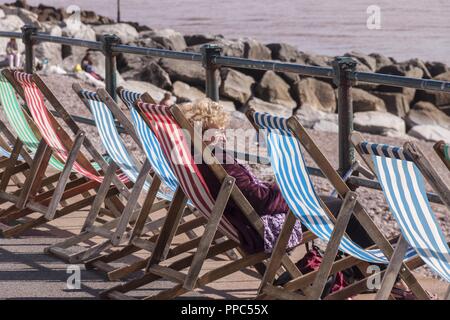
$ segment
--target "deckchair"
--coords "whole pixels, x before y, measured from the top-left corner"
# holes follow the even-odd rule
[[[162,193],[160,187],[159,196],[165,199],[173,200],[173,196],[178,186],[178,182],[164,156],[158,141],[148,126],[133,107],[134,103],[139,99],[154,102],[148,94],[141,94],[118,88],[118,95],[126,105],[130,108],[132,124],[104,89],[97,89],[98,96],[111,111],[119,122],[132,137],[135,142],[143,150],[155,173],[153,183],[148,193],[140,214],[133,229],[129,240],[129,244],[122,249],[92,260],[86,263],[87,269],[94,269],[105,272],[109,280],[116,280],[125,277],[134,272],[145,268],[150,258],[134,257],[133,262],[115,269],[112,263],[120,260],[124,262],[130,256],[141,250],[152,252],[157,236],[144,237],[150,226],[153,228],[162,226],[163,219],[154,220],[143,229],[142,225],[148,218],[149,212],[148,207],[154,199],[160,183],[166,192]],[[185,233],[191,241],[180,246],[178,250],[165,249],[164,257],[171,257],[196,247],[195,232],[191,230],[204,224],[204,219],[198,215],[194,218],[181,224],[177,231],[177,234]],[[188,205],[185,209],[184,217],[188,217],[191,213],[196,215],[196,211],[188,201]],[[229,252],[230,257],[235,258],[233,254]]]
[[[76,200],[77,196],[92,190],[96,191],[104,177],[91,163],[85,156],[81,148],[83,144],[96,161],[102,166],[103,172],[107,171],[108,164],[95,149],[60,103],[38,76],[15,71],[12,76],[22,89],[17,93],[22,94],[35,124],[43,138],[39,144],[25,188],[26,198],[31,199],[25,202],[24,207],[28,210],[44,214],[37,220],[41,223],[70,213],[90,205],[94,200],[95,196],[91,195],[80,200]],[[55,189],[44,198],[36,201],[37,196],[32,199],[37,187],[41,184],[42,178],[52,153],[65,163],[62,171],[59,176]],[[128,181],[125,175],[112,172],[112,180],[117,188],[111,187],[108,192],[111,203],[106,211],[115,216],[117,208],[122,206],[119,200],[115,197],[119,192],[128,197],[129,192],[125,185]],[[75,134],[75,140],[71,139],[69,135],[59,124],[46,107],[44,101],[44,95],[62,117]],[[58,210],[60,201],[72,199],[73,203]],[[83,177],[71,182],[68,182],[73,170]]]
[[[450,171],[450,145],[445,143],[444,141],[438,141],[434,146],[434,148],[437,153],[441,159]]]
[[[113,172],[120,168],[134,184],[130,197],[123,211],[119,217],[105,224],[98,225],[94,224],[100,212],[100,207],[104,201],[111,181],[106,179],[102,182],[94,202],[85,221],[80,233],[48,248],[47,251],[71,263],[91,260],[109,248],[119,246],[124,240],[125,232],[134,222],[138,207],[138,199],[143,189],[153,192],[146,197],[162,199],[152,205],[151,209],[147,214],[157,211],[168,206],[171,196],[160,192],[154,194],[153,190],[159,190],[151,185],[150,177],[151,165],[147,159],[142,166],[128,150],[118,131],[113,114],[101,100],[97,93],[82,89],[80,85],[75,82],[73,89],[93,115],[96,126],[105,149],[113,161],[108,170]],[[89,243],[84,248],[74,253],[74,246],[80,247],[81,243],[88,241],[95,236],[107,239],[95,245]],[[130,129],[130,135],[136,144],[140,143],[129,120],[121,116],[121,123]],[[153,223],[153,231],[158,230],[158,223]]]
[[[14,144],[15,154],[19,153],[26,163],[21,165],[24,168],[30,168],[39,157],[35,155],[42,155],[42,151],[38,152],[40,141],[40,134],[34,123],[20,105],[14,91],[17,90],[18,94],[24,98],[23,93],[20,86],[16,83],[14,88],[10,82],[15,82],[14,78],[10,70],[3,70],[0,76],[0,96],[6,117],[10,124],[17,134],[16,143]],[[1,212],[0,217],[2,235],[7,237],[15,236],[28,229],[44,223],[48,221],[42,217],[34,218],[27,217],[34,211],[29,208],[24,208],[27,201],[27,196],[30,196],[29,190],[30,184],[22,183],[20,189],[12,193],[5,191],[10,179],[14,178],[13,174],[17,171],[16,162],[21,159],[14,156],[10,160],[8,166],[3,174],[0,186],[0,198],[4,201],[11,202],[14,204]],[[44,177],[41,184],[35,184],[35,189],[37,193],[33,200],[35,202],[41,202],[51,197],[54,183],[58,181],[59,173],[50,173],[48,177]],[[57,171],[61,171],[63,167],[62,163],[56,158],[52,156],[49,162]],[[4,132],[9,140],[14,139],[13,135],[7,128],[5,124],[0,123],[1,131]],[[30,177],[30,170],[25,171],[26,177]],[[70,180],[76,180],[77,176],[71,175]],[[79,182],[73,181],[72,185],[75,187]],[[67,205],[64,201],[62,205]],[[41,206],[38,211],[42,209]]]
[[[358,263],[355,261],[362,261],[372,264],[386,264],[390,261],[385,257],[392,255],[392,248],[388,241],[374,224],[362,207],[356,200],[356,196],[349,188],[320,151],[317,146],[296,118],[284,118],[249,110],[247,116],[256,128],[264,130],[268,148],[268,152],[278,185],[293,214],[311,231],[324,241],[328,242],[326,251],[320,268],[316,271],[292,280],[285,285],[285,291],[304,290],[310,281],[314,279],[312,288],[308,294],[308,299],[320,299],[324,287],[324,281],[329,275]],[[338,219],[334,220],[332,215],[317,196],[307,170],[300,145],[307,150],[324,175],[333,185],[337,192],[344,200]],[[284,250],[288,239],[285,235],[291,233],[293,222],[287,221],[272,254],[267,270],[262,282],[260,290],[262,294],[279,298],[284,297],[283,290],[273,291],[273,276],[279,265],[278,255]],[[351,215],[353,213],[379,248],[363,249],[344,234]],[[417,295],[426,299],[426,294],[411,274],[405,265],[403,276]],[[343,259],[334,263],[338,249],[354,259]],[[406,258],[411,258],[414,254],[414,250],[409,250]],[[341,298],[345,297],[342,292],[338,293]]]
[[[414,143],[406,142],[402,148],[383,144],[377,144],[364,141],[360,133],[354,133],[351,140],[359,153],[376,175],[377,179],[381,186],[391,212],[399,225],[402,235],[397,243],[396,250],[392,258],[383,280],[381,288],[377,294],[377,299],[386,299],[393,286],[398,273],[401,267],[401,262],[408,248],[412,247],[426,264],[437,274],[450,284],[450,249],[445,237],[433,212],[426,194],[424,176],[450,210],[450,191],[419,148]]]
[[[171,243],[181,217],[181,212],[175,200],[173,201],[151,257],[146,268],[146,272],[144,276],[113,288],[101,294],[104,298],[129,298],[125,293],[136,289],[161,278],[176,283],[174,287],[147,298],[158,299],[171,299],[226,276],[249,267],[254,266],[261,274],[264,269],[262,263],[269,255],[263,251],[252,254],[247,254],[241,249],[241,258],[209,271],[201,275],[202,267],[206,259],[210,259],[232,248],[240,248],[238,232],[223,213],[228,201],[232,199],[241,210],[244,216],[262,238],[264,226],[261,219],[236,185],[233,177],[229,176],[209,148],[204,145],[193,147],[203,156],[208,169],[215,175],[221,187],[216,197],[212,195],[199,168],[194,160],[192,151],[186,140],[181,128],[186,129],[196,142],[201,140],[181,111],[177,106],[170,107],[149,104],[137,101],[136,106],[137,110],[147,126],[151,128],[159,142],[166,158],[179,182],[179,186],[174,197],[178,201],[183,204],[189,199],[204,216],[208,220],[204,230],[194,254],[172,261],[165,260],[164,267],[160,262],[165,247]],[[291,275],[294,276],[300,273],[297,268],[289,259],[287,255],[283,255],[280,260]],[[227,236],[228,240],[212,245],[217,229]],[[311,240],[307,235],[305,241]]]

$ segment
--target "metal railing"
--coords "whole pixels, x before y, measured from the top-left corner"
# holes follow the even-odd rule
[[[339,165],[339,171],[342,175],[350,169],[355,160],[354,149],[349,140],[349,136],[353,130],[353,106],[351,90],[356,82],[420,89],[425,90],[446,92],[450,93],[450,82],[405,77],[401,76],[356,71],[356,61],[349,57],[336,57],[332,63],[332,67],[309,66],[300,64],[239,58],[235,57],[222,56],[220,46],[206,44],[201,49],[201,53],[182,52],[160,49],[141,47],[120,44],[120,39],[114,35],[105,35],[101,37],[101,41],[89,41],[64,37],[51,36],[47,34],[38,32],[37,27],[25,25],[20,32],[6,32],[0,31],[0,37],[22,38],[25,46],[25,72],[32,73],[34,69],[34,54],[33,49],[34,45],[40,42],[48,42],[72,46],[78,46],[103,52],[105,59],[105,87],[109,94],[116,100],[116,56],[120,53],[132,54],[187,61],[195,63],[201,63],[205,70],[206,85],[205,92],[208,97],[215,101],[219,101],[219,93],[218,70],[222,67],[228,67],[244,69],[267,70],[278,72],[287,72],[307,76],[332,79],[338,89]],[[375,186],[360,179],[350,179],[356,185]]]

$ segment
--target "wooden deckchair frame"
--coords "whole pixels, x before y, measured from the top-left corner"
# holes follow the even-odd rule
[[[151,253],[154,249],[157,236],[145,237],[148,232],[160,229],[164,222],[165,217],[154,221],[149,221],[151,213],[163,208],[151,203],[155,201],[157,193],[161,183],[160,179],[157,175],[153,175],[153,180],[145,200],[138,217],[135,222],[131,234],[127,234],[128,244],[120,250],[92,259],[85,264],[87,269],[96,270],[105,273],[108,279],[113,280],[117,280],[126,277],[132,273],[144,269],[150,258]],[[193,229],[205,224],[204,218],[197,215],[194,219],[188,222],[183,221],[176,234],[186,233],[190,241],[177,249],[172,249],[166,248],[162,258],[172,257],[188,250],[193,250],[198,242],[192,241],[197,237]],[[132,137],[135,142],[142,148],[141,143],[130,120],[126,117],[117,104],[103,88],[96,91],[100,98],[110,110],[119,122]],[[139,258],[130,264],[118,268],[113,266],[112,263],[118,260],[132,255],[141,250],[149,251],[149,257],[145,258]],[[143,102],[154,103],[153,99],[147,92],[140,96]],[[187,207],[184,210],[184,217],[195,213],[195,211]],[[120,87],[116,90],[119,92],[123,89]]]
[[[438,141],[434,146],[434,148],[436,152],[440,158],[449,170],[450,170],[450,160],[446,158],[444,153],[444,149],[443,149],[446,144],[444,141]]]
[[[429,160],[416,144],[412,142],[405,142],[403,146],[403,151],[408,158],[411,159],[431,186],[440,197],[442,201],[450,211],[450,190],[441,177],[436,171]],[[398,275],[402,268],[402,262],[409,245],[402,235],[397,242],[396,248],[383,278],[380,290],[377,292],[376,299],[379,300],[386,300],[394,285]],[[365,141],[360,133],[355,132],[351,136],[351,141],[358,153],[373,173],[375,174],[375,167],[370,156],[362,151],[361,147],[361,143]],[[443,299],[450,299],[450,297],[446,296]],[[449,293],[450,291],[450,284],[449,286]]]
[[[328,179],[336,190],[340,197],[346,200],[347,194],[351,194],[352,191],[322,153],[311,137],[300,123],[296,117],[290,117],[287,122],[289,128],[294,136],[306,150],[313,159],[326,178]],[[393,254],[393,249],[390,243],[379,230],[360,203],[356,200],[353,210],[353,214],[375,243],[384,253],[389,259]],[[333,273],[358,264],[356,259],[340,259],[348,262],[340,264],[339,261],[332,263],[330,258],[327,265],[322,272],[318,270],[305,276],[301,276],[288,282],[283,288],[289,291],[295,291],[300,289],[304,292],[309,281],[314,277],[321,274],[327,274],[326,270]],[[408,285],[418,297],[425,299],[429,298],[426,292],[420,285],[414,277],[406,265],[402,264],[402,277]],[[345,221],[340,221],[348,218],[346,217],[341,219],[335,220],[335,229],[332,234],[335,238],[333,243],[330,242],[327,248],[335,246],[335,242],[340,242],[342,230],[336,230],[338,226],[346,225]],[[266,295],[282,298],[281,293],[286,290],[275,290],[271,285],[269,276],[269,284],[265,285],[270,289],[265,291]],[[361,286],[349,286],[348,288],[344,288],[346,295],[340,298],[344,298],[363,291]],[[321,280],[317,280],[313,287],[313,294],[308,294],[311,299],[319,298],[321,293],[319,284]],[[253,122],[253,111],[249,109],[248,118]],[[354,264],[347,264],[351,260]],[[346,227],[342,227],[344,231]],[[333,254],[329,253],[334,258]]]
[[[138,176],[131,191],[130,196],[120,216],[99,226],[93,225],[98,219],[101,210],[101,206],[105,200],[112,180],[112,176],[118,169],[117,163],[111,162],[105,175],[105,179],[100,186],[95,200],[92,205],[79,234],[54,245],[46,249],[47,252],[55,255],[70,263],[83,262],[94,259],[110,248],[118,246],[130,237],[130,234],[125,235],[126,231],[137,221],[141,221],[142,219],[135,220],[141,209],[138,200],[148,176],[151,172],[151,165],[147,159],[142,165]],[[116,109],[114,114],[119,121],[127,130],[135,143],[139,144],[140,142],[129,120],[122,114],[118,114]],[[75,253],[70,250],[71,247],[77,246],[97,236],[107,239],[95,245],[90,245],[84,249]],[[82,94],[83,89],[78,83],[74,83],[72,87],[84,104],[90,110],[90,104]],[[168,202],[164,200],[152,204],[151,208],[146,214],[150,214],[168,206]],[[160,181],[154,181],[150,187],[151,193],[147,196],[156,199],[156,192],[159,190],[154,186],[159,185]],[[112,99],[106,99],[110,108],[117,107]],[[103,97],[110,97],[104,89],[99,89]],[[104,268],[104,263],[99,265]],[[113,102],[115,106],[110,106]],[[111,267],[107,269],[111,272]],[[157,224],[153,224],[157,228]]]
[[[37,194],[38,189],[42,186],[44,176],[52,151],[42,138],[36,152],[31,169],[20,196],[18,199],[11,199],[12,201],[16,200],[16,205],[22,207],[21,212],[12,216],[18,218],[34,212],[40,212],[42,216],[22,225],[16,226],[5,231],[8,235],[16,235],[25,230],[70,213],[80,209],[89,205],[94,201],[95,196],[90,195],[88,191],[92,189],[95,190],[98,188],[98,182],[84,178],[77,178],[73,181],[69,180],[74,176],[71,171],[74,161],[79,161],[95,172],[89,161],[80,153],[81,147],[87,140],[83,131],[74,129],[75,139],[72,141],[66,132],[61,128],[56,120],[49,111],[49,115],[52,122],[59,130],[57,130],[59,137],[70,151],[66,162],[63,171],[57,174],[57,184],[54,190],[42,194]],[[21,97],[25,101],[24,93],[21,87],[15,79],[11,71],[3,71],[5,76],[11,83]],[[43,93],[53,105],[57,100],[39,77],[35,77],[43,89]],[[83,193],[84,199],[75,202],[59,210],[58,205],[63,201],[74,197]],[[104,211],[110,215],[114,215],[117,210],[116,206],[121,205],[117,198],[109,203],[110,211]],[[112,189],[109,192],[109,197],[113,199],[121,191]],[[58,106],[63,109],[62,105],[58,101]],[[97,161],[101,161],[101,157],[97,157]]]
[[[221,252],[220,248],[224,246],[230,246],[226,249],[239,248],[239,244],[231,240],[211,245],[219,225],[220,220],[228,201],[231,197],[261,237],[263,237],[264,228],[261,219],[254,209],[235,184],[235,179],[228,175],[220,163],[215,157],[207,146],[203,143],[201,147],[194,145],[196,151],[201,153],[208,166],[220,182],[221,186],[203,234],[194,254],[177,261],[166,267],[159,264],[164,251],[171,243],[181,217],[181,205],[177,207],[177,203],[185,204],[188,198],[179,187],[162,230],[159,236],[154,250],[146,268],[146,272],[144,276],[113,288],[102,293],[102,297],[122,299],[128,297],[124,293],[162,278],[177,283],[175,287],[161,292],[149,298],[154,299],[171,299],[202,286],[247,267],[254,266],[263,275],[265,267],[261,264],[268,258],[269,254],[263,252],[247,255],[241,250],[242,258],[206,273],[200,276],[200,271],[205,260],[216,255]],[[189,122],[177,106],[172,106],[170,110],[175,120],[181,128],[187,130],[196,141],[202,141]],[[281,258],[283,265],[294,278],[301,274],[293,262],[284,254]],[[138,111],[150,127],[149,119],[138,110]],[[179,272],[189,266],[187,273]],[[307,235],[304,241],[310,241]]]

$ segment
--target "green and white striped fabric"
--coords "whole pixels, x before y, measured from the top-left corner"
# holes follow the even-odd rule
[[[40,141],[36,136],[30,127],[26,119],[22,109],[16,97],[13,87],[4,76],[0,74],[0,101],[3,106],[6,116],[13,129],[15,130],[19,138],[30,152],[31,154],[35,153]],[[56,158],[52,156],[49,164],[57,170],[62,171],[64,167],[64,164]],[[97,171],[101,167],[96,163],[92,164]]]

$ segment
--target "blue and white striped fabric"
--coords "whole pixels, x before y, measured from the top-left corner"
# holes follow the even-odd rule
[[[134,105],[141,95],[138,93],[126,90],[121,90],[118,95],[130,110],[134,127],[143,146],[144,151],[154,170],[158,175],[163,183],[170,188],[171,192],[175,192],[178,186],[178,181],[164,155],[160,145],[156,137],[139,114],[135,109]]]
[[[379,144],[367,142],[361,142],[360,145],[362,151],[367,154],[379,156],[387,157],[400,160],[404,160],[413,161],[408,155],[403,152],[403,148],[393,146],[384,144]]]
[[[414,162],[395,158],[387,157],[383,154],[379,155],[372,154],[372,158],[375,168],[378,180],[381,185],[391,211],[400,227],[402,233],[407,242],[416,250],[419,255],[428,266],[439,275],[448,282],[450,282],[450,250],[445,237],[431,208],[426,194],[425,183],[422,175]]]
[[[113,160],[132,182],[136,182],[139,172],[138,167],[126,148],[121,137],[117,130],[113,115],[106,105],[102,102],[96,93],[86,90],[82,90],[80,94],[88,103],[94,118],[100,136],[107,152],[110,157]],[[150,185],[147,180],[144,187],[147,191]]]
[[[287,119],[273,116],[263,113],[255,113],[254,118],[255,122],[260,128],[265,129],[268,152],[277,182],[284,198],[295,216],[300,219],[303,225],[324,241],[329,241],[334,227],[333,222],[321,206],[308,173],[299,142],[291,133],[287,125]],[[377,263],[386,264],[390,262],[379,249],[365,250],[344,235],[338,248],[342,251],[361,260],[371,263]],[[410,258],[415,255],[414,250],[409,250],[405,258]]]

